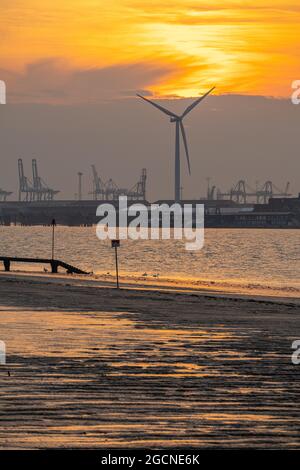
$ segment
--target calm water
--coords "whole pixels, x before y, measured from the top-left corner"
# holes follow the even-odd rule
[[[196,286],[224,291],[253,292],[277,295],[300,297],[300,230],[224,230],[208,229],[205,233],[205,247],[200,251],[189,252],[185,250],[184,242],[176,240],[152,241],[123,241],[119,254],[121,276],[133,282],[138,280]],[[114,274],[114,252],[110,246],[110,242],[101,242],[96,238],[95,227],[84,228],[56,227],[56,257],[70,263],[99,275],[108,277]],[[0,227],[1,255],[22,256],[51,257],[51,227]]]

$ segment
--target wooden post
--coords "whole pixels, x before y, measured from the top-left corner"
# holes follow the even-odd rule
[[[6,272],[9,272],[10,270],[10,261],[9,259],[5,259],[3,263],[4,263],[4,267]]]
[[[52,260],[54,260],[55,246],[55,229],[56,223],[55,219],[53,219],[51,224],[52,226]]]
[[[57,273],[58,271],[58,263],[56,261],[52,260],[51,263],[52,273]]]
[[[120,240],[112,240],[111,245],[112,243],[112,248],[116,249],[115,250],[115,259],[116,273],[116,277],[117,289],[119,289],[119,279],[118,262],[118,254],[117,250],[120,245]]]

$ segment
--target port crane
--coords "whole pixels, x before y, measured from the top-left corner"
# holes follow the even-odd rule
[[[39,200],[37,201],[46,200],[53,200],[55,195],[59,193],[59,191],[51,189],[48,186],[39,175],[38,172],[37,163],[36,159],[33,159],[32,162],[33,184],[33,200]]]
[[[125,188],[119,188],[112,178],[105,182],[103,180],[98,174],[95,165],[92,165],[93,183],[93,190],[92,192],[94,200],[117,200],[121,196],[126,196],[132,200],[145,200],[146,196],[146,187],[147,173],[145,167],[142,171],[139,181],[129,190]]]
[[[23,160],[20,158],[18,161],[19,182],[19,201],[23,200],[27,202],[32,200],[33,189],[33,185],[25,175],[24,170],[23,164]]]
[[[141,174],[140,179],[137,183],[128,193],[128,197],[133,200],[146,200],[146,188],[147,174],[147,170],[143,167]]]
[[[100,177],[97,172],[95,165],[92,165],[93,181],[93,189],[92,193],[93,195],[93,199],[96,200],[100,199],[101,200],[105,199],[104,194],[105,196],[105,184]]]
[[[0,201],[4,202],[8,199],[6,198],[9,197],[12,193],[13,192],[6,191],[0,188]]]
[[[248,186],[245,180],[239,180],[236,185],[235,185],[227,192],[222,193],[218,188],[217,195],[217,199],[221,200],[225,198],[229,198],[232,201],[234,201],[240,204],[242,203],[245,204],[247,203],[247,197],[255,196],[255,192]]]
[[[273,182],[269,180],[264,183],[260,188],[258,186],[255,191],[247,184],[245,180],[239,180],[229,191],[223,192],[218,189],[217,194],[217,199],[220,200],[227,198],[240,204],[247,204],[249,198],[255,198],[258,205],[262,203],[267,204],[270,198],[275,197],[288,197],[292,195],[289,193],[290,183],[288,182],[284,190],[280,190]]]
[[[38,170],[37,163],[36,159],[32,159],[32,171],[33,181],[30,180],[25,176],[23,164],[23,160],[20,158],[18,161],[19,183],[19,201],[24,201],[28,202],[37,201],[46,201],[53,200],[55,195],[59,193],[59,191],[49,188],[42,178],[39,175]]]
[[[291,195],[289,192],[290,186],[290,182],[287,182],[286,186],[284,190],[280,190],[272,181],[266,181],[260,190],[257,191],[257,204],[262,203],[267,204],[270,198],[277,197],[290,197]]]

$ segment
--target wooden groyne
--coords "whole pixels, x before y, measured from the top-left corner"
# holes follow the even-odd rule
[[[78,268],[71,265],[60,260],[41,258],[37,258],[15,257],[0,257],[0,261],[3,261],[5,271],[9,272],[11,267],[12,262],[18,263],[43,264],[50,264],[52,273],[57,273],[59,267],[60,267],[66,270],[68,274],[90,274]]]

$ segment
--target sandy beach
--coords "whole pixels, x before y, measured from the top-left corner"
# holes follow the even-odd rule
[[[105,285],[66,276],[29,275],[0,273],[0,339],[7,344],[7,364],[1,366],[0,449],[148,447],[155,448],[193,446],[199,448],[227,448],[246,447],[295,449],[300,447],[299,430],[300,421],[299,398],[300,367],[291,363],[291,343],[300,336],[300,308],[296,301],[218,295],[211,292],[148,289],[142,286],[116,290],[109,284]]]

